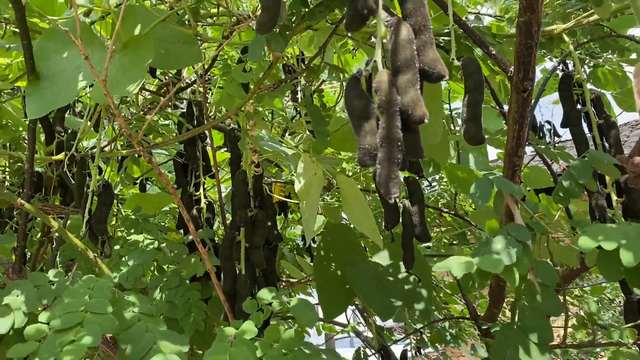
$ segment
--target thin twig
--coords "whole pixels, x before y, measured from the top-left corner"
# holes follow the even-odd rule
[[[488,57],[493,60],[501,71],[506,74],[507,78],[511,81],[514,69],[512,65],[504,58],[461,17],[454,11],[453,14],[454,22]],[[449,15],[449,10],[447,0],[432,0],[445,14]]]
[[[198,249],[220,299],[227,314],[230,320],[234,320],[230,305],[225,296],[214,269],[209,259],[209,255],[207,249],[203,247],[190,216],[183,203],[178,193],[157,163],[143,147],[131,132],[122,114],[116,105],[106,83],[107,79],[99,76],[97,71],[86,52],[79,33],[77,39],[73,37],[66,28],[65,31],[79,49],[89,68],[98,81],[110,106],[116,115],[119,124],[125,134],[140,153],[143,158],[152,166],[163,184],[169,189],[184,219]],[[81,21],[79,15],[77,2],[73,0],[71,2],[74,10],[75,18],[79,29]]]

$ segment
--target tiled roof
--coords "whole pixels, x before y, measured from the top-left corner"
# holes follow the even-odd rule
[[[625,154],[629,154],[636,142],[640,137],[640,119],[638,120],[629,121],[619,125],[621,139]],[[576,152],[571,139],[559,141],[556,145],[556,147],[564,147],[566,151],[576,157]],[[534,153],[530,154],[527,154],[524,159],[524,164],[544,166],[540,159]],[[562,172],[562,167],[554,163],[554,169],[558,172]],[[591,143],[591,137],[588,135],[589,142]]]

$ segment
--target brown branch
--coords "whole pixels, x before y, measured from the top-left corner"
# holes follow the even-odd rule
[[[169,189],[186,223],[190,233],[198,249],[216,290],[230,321],[234,319],[230,305],[225,296],[214,269],[209,259],[209,255],[207,250],[202,244],[189,214],[181,200],[180,196],[158,164],[144,148],[131,132],[123,116],[109,91],[106,78],[100,76],[97,71],[86,52],[80,36],[80,31],[78,31],[78,39],[74,38],[70,33],[68,29],[64,29],[67,34],[79,49],[89,68],[101,87],[110,106],[116,115],[119,124],[122,130],[142,156],[153,168],[163,184]],[[76,22],[79,30],[81,21],[79,15],[77,1],[72,1]],[[124,3],[121,11],[125,11],[125,7],[126,3]]]
[[[456,279],[456,282],[465,305],[469,313],[471,319],[481,336],[485,338],[493,338],[493,336],[490,329],[482,326],[481,319],[476,307],[471,300],[468,295],[464,292],[460,281]]]
[[[594,348],[617,347],[630,347],[636,344],[632,343],[617,341],[611,341],[609,342],[599,342],[601,343],[593,342],[575,343],[561,344],[563,343],[557,344],[550,344],[550,349],[554,350],[557,349],[575,349],[573,350],[582,349]]]
[[[519,5],[519,10],[516,28],[516,40],[514,58],[516,60],[511,85],[511,93],[507,119],[507,142],[504,160],[504,167],[503,174],[505,178],[516,184],[520,184],[521,180],[523,160],[529,131],[529,110],[531,106],[535,81],[536,57],[540,36],[542,21],[543,0],[520,0]],[[489,303],[486,311],[482,319],[491,324],[498,320],[505,301],[506,281],[497,275],[491,279],[489,291]],[[505,207],[502,220],[505,223],[512,221],[514,215],[510,207]]]
[[[32,43],[27,20],[25,6],[21,0],[9,0],[14,11],[17,26],[19,31],[27,76],[29,81],[33,81],[37,73]],[[22,201],[28,203],[32,200],[37,133],[38,119],[29,119],[28,123],[27,136],[26,156],[24,164],[24,172],[25,178],[21,196]],[[29,213],[25,209],[21,209],[19,217],[19,225],[17,237],[17,242],[14,254],[15,258],[13,265],[13,270],[14,274],[22,274],[27,264],[27,250],[28,230],[27,225]]]
[[[578,268],[570,268],[563,271],[559,274],[559,282],[556,288],[556,292],[558,293],[568,286],[572,283],[582,275],[588,272],[591,268],[582,260]]]
[[[454,23],[471,39],[473,43],[477,45],[492,61],[494,61],[500,70],[507,75],[507,77],[511,82],[514,72],[514,67],[504,58],[483,38],[461,17],[454,11],[453,16]],[[448,4],[446,0],[432,0],[444,13],[448,15]]]

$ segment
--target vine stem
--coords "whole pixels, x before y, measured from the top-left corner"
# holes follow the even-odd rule
[[[106,78],[99,75],[95,67],[86,52],[80,35],[81,21],[79,15],[77,1],[71,0],[75,16],[75,20],[78,28],[77,39],[70,33],[68,29],[63,29],[79,49],[89,68],[101,87],[110,106],[116,115],[119,124],[123,131],[141,155],[152,167],[162,182],[170,191],[186,223],[190,233],[198,249],[216,290],[230,321],[234,320],[233,314],[230,305],[223,292],[222,287],[217,277],[214,269],[209,259],[209,255],[207,249],[203,247],[191,218],[182,201],[177,191],[170,182],[166,175],[152,157],[149,152],[145,151],[141,144],[132,133],[108,89]],[[123,3],[121,11],[125,11],[126,2]],[[117,35],[114,33],[113,38]]]
[[[374,61],[375,61],[379,71],[383,71],[382,54],[382,35],[384,31],[383,19],[383,0],[378,0],[377,25],[377,32],[376,45],[374,55]]]

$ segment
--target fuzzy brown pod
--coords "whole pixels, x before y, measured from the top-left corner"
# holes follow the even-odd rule
[[[616,157],[619,163],[625,168],[629,175],[626,181],[630,187],[635,188],[640,188],[640,156],[636,156],[632,158],[625,155],[621,155]]]
[[[462,133],[465,142],[472,146],[479,146],[486,143],[486,139],[484,134],[482,116],[483,118],[484,86],[484,78],[481,65],[475,56],[469,56],[464,58],[461,64],[464,81],[464,95],[461,113]]]
[[[362,167],[370,167],[375,166],[377,155],[377,117],[373,98],[366,92],[362,85],[362,72],[358,71],[350,77],[346,84],[344,97],[345,107],[352,127],[356,136],[358,151],[358,164]]]
[[[378,149],[378,153],[376,165],[376,180],[380,193],[384,199],[391,203],[398,197],[401,180],[399,170],[402,162],[403,154],[403,143],[402,136],[398,94],[393,86],[390,72],[386,70],[382,70],[377,75],[373,84],[373,91],[376,96],[376,106],[383,109],[379,124],[379,128],[377,136]]]
[[[426,206],[423,189],[419,181],[413,177],[408,176],[404,178],[410,206],[410,211],[414,225],[414,236],[417,241],[421,243],[429,243],[432,239],[425,217]]]
[[[346,13],[345,18],[344,29],[348,32],[357,32],[363,29],[367,24],[371,16],[364,15],[360,10],[359,5],[359,0],[347,0]]]
[[[256,33],[259,35],[266,35],[274,30],[277,25],[279,21],[282,9],[283,0],[260,0],[261,7],[261,11],[256,22]]]
[[[399,225],[401,216],[400,211],[399,205],[397,199],[392,202],[387,201],[381,193],[379,189],[376,181],[374,181],[375,187],[377,193],[383,209],[383,226],[386,231],[391,231]],[[374,171],[374,179],[377,177]]]
[[[416,49],[415,37],[411,28],[407,23],[400,18],[395,18],[389,23],[390,33],[390,37],[389,41],[392,79],[400,100],[399,105],[403,127],[408,126],[417,126],[422,125],[428,121],[428,113],[420,89],[420,81]]]
[[[403,18],[410,26],[415,36],[417,54],[420,76],[423,81],[430,83],[437,83],[448,79],[448,70],[437,50],[435,40],[433,33],[433,28],[429,13],[428,0],[398,0]]]

